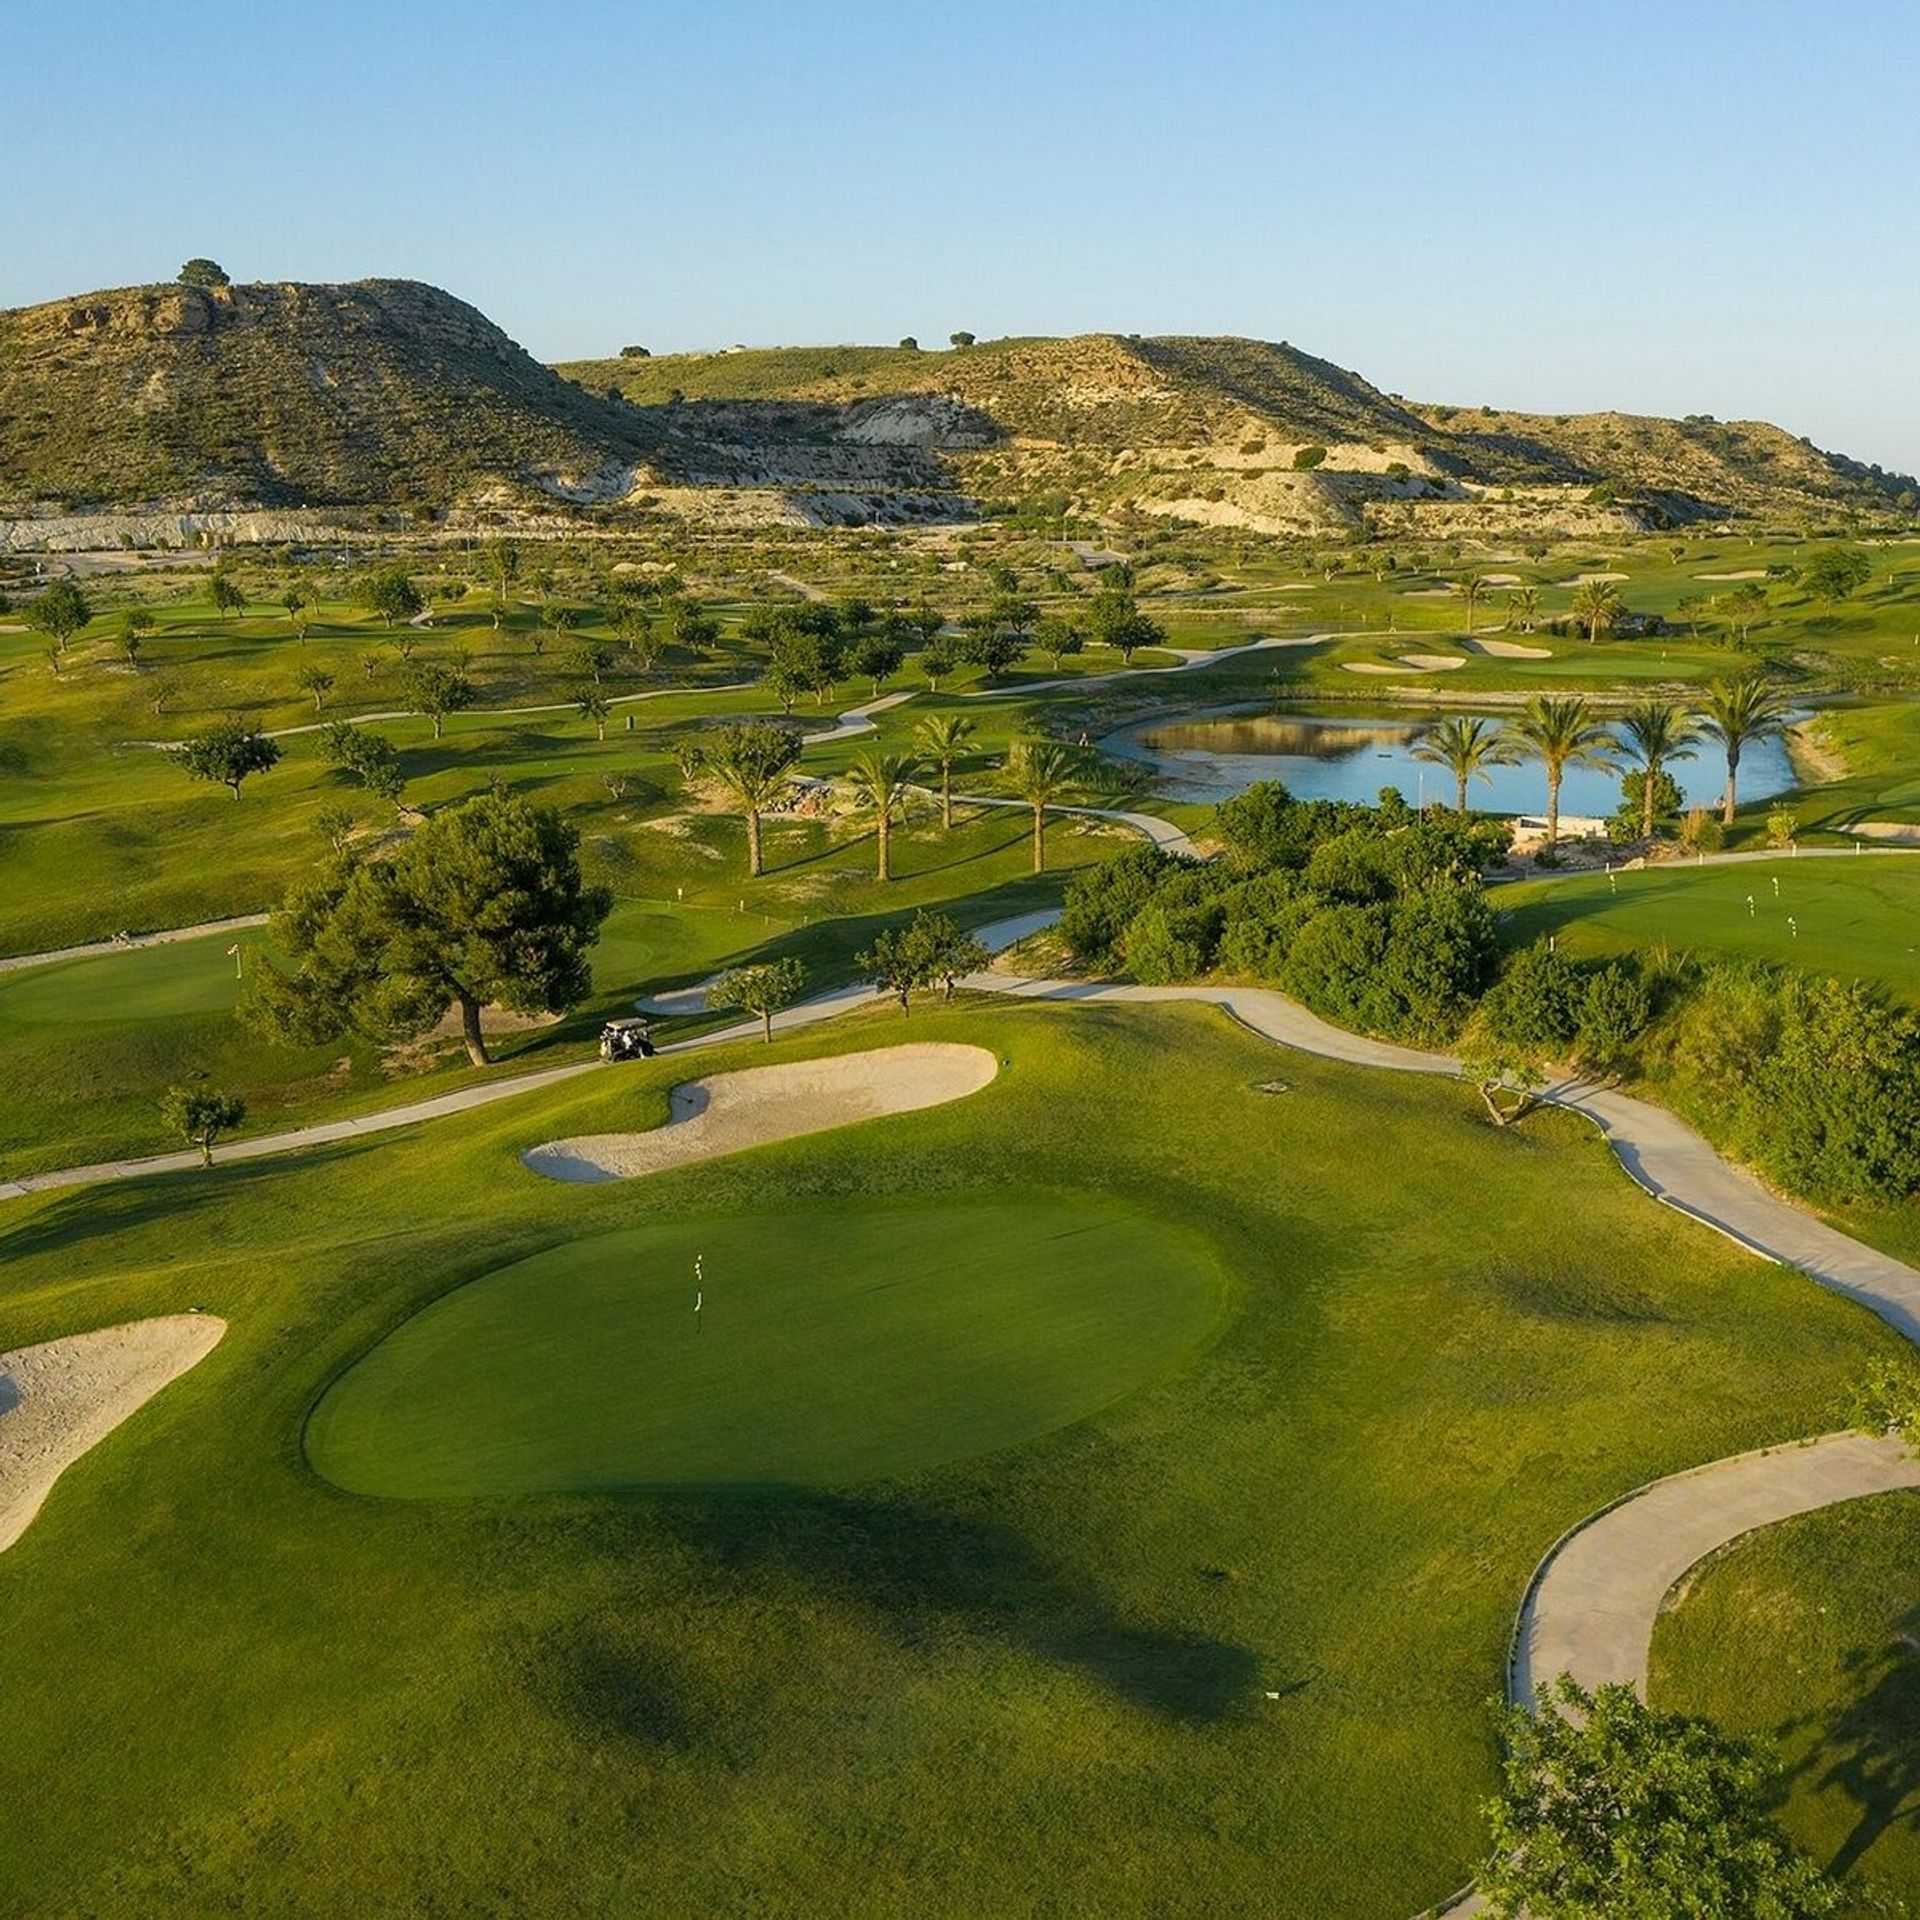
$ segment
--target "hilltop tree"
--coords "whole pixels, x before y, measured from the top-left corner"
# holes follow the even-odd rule
[[[25,610],[26,623],[32,629],[47,636],[58,650],[64,651],[71,639],[93,619],[93,607],[79,587],[68,579],[54,583],[28,604]]]
[[[891,879],[890,845],[892,826],[910,795],[918,763],[908,756],[870,752],[857,757],[847,769],[847,781],[857,809],[874,814],[877,834],[877,880],[884,884]]]
[[[218,722],[170,750],[170,758],[193,777],[228,786],[237,802],[245,779],[271,769],[282,756],[277,743],[242,720],[230,719]]]
[[[1589,644],[1596,644],[1601,633],[1611,631],[1618,622],[1624,610],[1619,587],[1612,581],[1592,579],[1581,583],[1574,595],[1571,606],[1572,615],[1586,630]]]
[[[1727,771],[1722,810],[1722,822],[1730,826],[1736,817],[1738,770],[1745,747],[1785,735],[1790,730],[1790,697],[1757,673],[1748,673],[1710,688],[1700,722],[1700,733],[1722,745]]]
[[[1045,828],[1048,809],[1063,803],[1083,783],[1079,756],[1063,743],[1046,739],[1033,739],[1016,743],[1007,762],[1007,776],[1012,792],[1030,807],[1032,818],[1032,871],[1037,874],[1045,871]]]
[[[434,739],[442,739],[445,717],[473,705],[476,690],[465,674],[442,662],[425,660],[409,664],[402,678],[402,695],[411,711],[431,721]]]
[[[746,722],[721,727],[697,743],[704,748],[700,765],[707,776],[732,796],[743,812],[747,830],[749,876],[759,877],[763,872],[761,815],[791,784],[793,768],[800,755],[801,741],[793,730],[764,722]]]
[[[1605,726],[1598,721],[1584,695],[1535,698],[1512,725],[1509,744],[1542,760],[1547,775],[1547,846],[1552,847],[1558,840],[1560,790],[1568,767],[1607,765],[1612,738]]]
[[[708,1005],[716,1010],[737,1009],[762,1019],[765,1041],[770,1044],[773,1038],[772,1025],[774,1016],[796,1002],[806,989],[807,973],[804,963],[796,957],[789,956],[773,962],[733,969],[722,975],[708,991]]]
[[[578,834],[557,814],[498,789],[437,813],[387,861],[367,861],[346,853],[294,888],[272,923],[274,943],[294,962],[291,974],[270,966],[256,972],[241,1005],[243,1018],[281,1040],[305,1045],[331,1040],[350,1027],[377,1039],[417,1038],[457,1006],[468,1056],[475,1066],[489,1062],[480,1010],[491,1003],[519,1013],[566,1013],[590,989],[589,951],[613,902],[609,892],[584,885],[578,862]]]
[[[245,1121],[246,1105],[239,1097],[207,1087],[174,1085],[166,1090],[161,1103],[162,1116],[170,1127],[201,1151],[203,1166],[213,1165],[213,1148],[220,1135],[237,1130]]]
[[[1493,1849],[1479,1881],[1496,1916],[1551,1915],[1563,1920],[1660,1920],[1679,1913],[1809,1920],[1840,1910],[1842,1890],[1792,1845],[1768,1815],[1774,1770],[1767,1756],[1700,1719],[1654,1711],[1624,1682],[1586,1691],[1565,1674],[1533,1706],[1514,1706],[1505,1713],[1500,1797],[1488,1809]]]
[[[1492,767],[1513,764],[1513,745],[1496,722],[1485,718],[1454,716],[1435,721],[1423,729],[1413,745],[1414,758],[1443,767],[1456,781],[1456,812],[1467,813],[1470,782],[1474,779],[1490,780]]]
[[[916,739],[924,757],[938,768],[942,829],[950,832],[953,824],[951,772],[953,766],[976,731],[975,723],[967,717],[951,715],[932,715],[924,719],[917,730]]]
[[[1616,742],[1642,773],[1640,788],[1640,837],[1645,841],[1653,837],[1655,810],[1662,791],[1660,777],[1670,761],[1692,757],[1692,750],[1700,738],[1700,728],[1682,707],[1673,702],[1654,699],[1640,702],[1622,716],[1615,730]]]
[[[950,345],[958,349],[962,349],[973,346],[977,340],[975,334],[970,331],[960,330],[949,334]]]
[[[230,276],[214,261],[205,257],[195,257],[186,261],[180,268],[176,277],[180,284],[211,290],[225,288],[231,285]]]

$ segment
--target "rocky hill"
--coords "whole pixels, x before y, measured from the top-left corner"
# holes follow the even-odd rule
[[[660,467],[684,486],[754,487],[787,500],[808,489],[875,490],[877,512],[888,484],[991,501],[1066,501],[1096,515],[1142,513],[1280,533],[1606,531],[1717,521],[1815,522],[1912,510],[1912,482],[1820,451],[1768,424],[1654,420],[1615,415],[1545,417],[1417,405],[1385,393],[1359,375],[1286,345],[1242,339],[1094,335],[1071,339],[1011,339],[933,353],[904,348],[779,349],[582,362],[559,370],[592,390],[617,392],[665,421]]]
[[[407,281],[373,280],[346,285],[141,286],[0,313],[0,503],[10,506],[203,508],[428,503],[485,497],[588,500],[624,495],[647,460],[650,422],[633,408],[590,396],[534,360],[474,308],[434,288]]]
[[[1828,454],[1765,424],[1528,415],[1416,405],[1288,345],[1230,338],[1010,339],[932,353],[904,347],[787,349],[540,365],[474,308],[422,283],[374,279],[349,285],[144,286],[0,313],[0,544],[59,524],[64,544],[112,512],[129,538],[157,526],[155,516],[408,506],[550,512],[586,506],[733,523],[953,519],[993,505],[1123,519],[1140,514],[1288,534],[1597,532],[1707,521],[1814,523],[1910,510],[1912,483]]]

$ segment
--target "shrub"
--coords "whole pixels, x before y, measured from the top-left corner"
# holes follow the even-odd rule
[[[1293,468],[1298,471],[1311,471],[1321,466],[1328,457],[1328,448],[1320,445],[1304,446],[1296,450],[1293,461]]]

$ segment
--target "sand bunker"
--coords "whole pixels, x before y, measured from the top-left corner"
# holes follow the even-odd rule
[[[220,1341],[227,1323],[210,1315],[177,1315],[143,1320],[0,1354],[0,1552],[14,1544],[29,1525],[60,1475],[163,1387],[198,1363]]]
[[[1698,580],[1712,582],[1735,582],[1766,579],[1768,575],[1765,569],[1749,569],[1729,572],[1702,572],[1693,576]]]
[[[1343,669],[1352,673],[1368,675],[1402,675],[1407,669],[1375,662],[1341,662]]]
[[[1434,672],[1455,670],[1464,666],[1467,662],[1459,656],[1444,656],[1424,653],[1400,655],[1399,659],[1406,665],[1422,672]]]
[[[1920,824],[1883,821],[1866,821],[1855,823],[1845,829],[1849,834],[1874,840],[1898,844],[1920,844]]]
[[[522,1156],[527,1166],[551,1179],[591,1184],[636,1176],[879,1117],[943,1104],[977,1092],[993,1081],[999,1066],[992,1051],[958,1043],[906,1043],[859,1053],[750,1069],[706,1077],[673,1089],[669,1122],[653,1131],[578,1137],[540,1145]]]
[[[1614,571],[1579,572],[1571,581],[1562,584],[1574,586],[1599,583],[1624,583],[1631,577],[1626,573]]]
[[[1499,658],[1545,659],[1552,657],[1552,650],[1504,640],[1477,637],[1462,639],[1460,644],[1469,651]]]

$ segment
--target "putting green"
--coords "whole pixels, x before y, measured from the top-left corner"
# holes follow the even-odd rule
[[[902,1475],[1027,1441],[1085,1415],[1157,1377],[1204,1340],[1221,1314],[1226,1276],[1200,1237],[1127,1205],[1035,1193],[971,1201],[841,1206],[654,1224],[570,1242],[491,1273],[426,1307],[352,1367],[321,1399],[307,1427],[308,1456],[321,1475],[351,1491],[406,1499],[737,1484],[827,1486]],[[696,1256],[703,1264],[703,1307],[694,1314]]]

